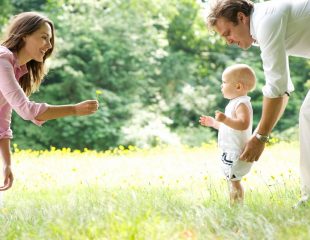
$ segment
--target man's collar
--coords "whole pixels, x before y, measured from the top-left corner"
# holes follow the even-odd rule
[[[250,15],[250,34],[251,36],[254,40],[253,45],[254,45],[258,44],[257,39],[257,38],[254,26],[254,19],[255,3],[254,6]]]

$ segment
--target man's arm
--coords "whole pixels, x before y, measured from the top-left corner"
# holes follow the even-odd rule
[[[289,98],[286,94],[284,96],[277,98],[270,98],[264,97],[263,100],[262,116],[257,128],[255,132],[256,132],[262,135],[269,135],[276,124],[283,114],[288,102]]]
[[[270,98],[264,97],[263,102],[262,116],[258,126],[255,132],[256,132],[262,135],[269,135],[276,124],[283,114],[288,102],[289,97],[286,95],[278,98]],[[257,161],[261,155],[265,147],[265,143],[257,139],[254,135],[249,141],[240,157],[240,160],[251,162]]]

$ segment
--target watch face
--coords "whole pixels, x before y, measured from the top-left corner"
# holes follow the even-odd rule
[[[266,142],[264,143],[268,142],[269,138],[269,136],[263,136],[259,134],[256,134],[256,138],[262,142]]]

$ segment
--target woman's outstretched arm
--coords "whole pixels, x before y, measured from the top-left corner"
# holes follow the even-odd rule
[[[80,116],[87,115],[95,113],[98,109],[99,108],[99,104],[97,100],[87,100],[76,104],[68,105],[48,105],[48,106],[47,110],[42,113],[38,115],[37,115],[35,119],[39,121],[46,121],[48,120],[60,118],[68,116]]]

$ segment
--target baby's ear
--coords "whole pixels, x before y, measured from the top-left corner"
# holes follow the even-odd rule
[[[237,91],[238,90],[240,90],[244,88],[243,84],[239,82],[236,84]]]
[[[238,82],[236,86],[237,90],[247,90],[247,85],[241,82]]]

